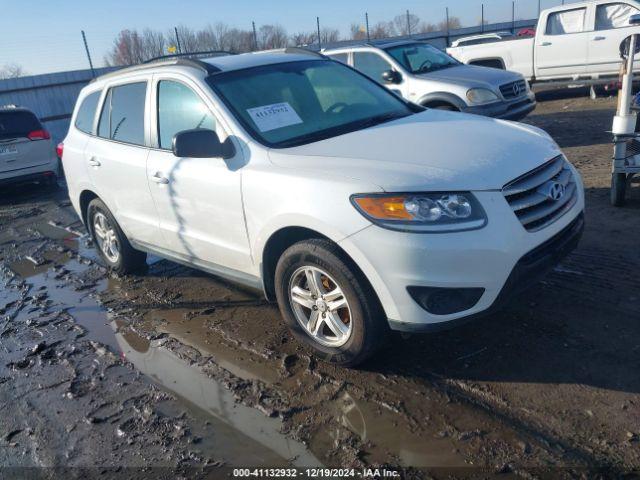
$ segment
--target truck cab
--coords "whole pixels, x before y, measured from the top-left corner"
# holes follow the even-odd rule
[[[553,8],[545,11],[540,19],[536,37],[535,54],[536,77],[540,78],[579,75],[587,75],[593,78],[597,78],[602,75],[617,75],[620,63],[618,48],[623,39],[632,33],[638,33],[640,28],[629,25],[629,17],[640,12],[640,6],[637,2],[601,0],[598,1]]]
[[[595,0],[595,1],[567,4],[544,10],[539,17],[535,39],[525,38],[510,40],[499,40],[495,42],[475,45],[453,46],[446,51],[465,64],[491,66],[519,72],[531,81],[562,80],[572,81],[605,79],[609,77],[617,77],[620,65],[619,46],[622,40],[633,33],[640,33],[640,26],[633,26],[628,23],[631,15],[640,13],[640,2],[633,0],[614,1],[610,0]]]

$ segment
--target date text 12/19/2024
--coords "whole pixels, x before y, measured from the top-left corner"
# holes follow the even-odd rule
[[[233,468],[233,478],[323,478],[327,479],[340,478],[400,478],[402,474],[397,470],[382,468],[345,469],[337,468]]]

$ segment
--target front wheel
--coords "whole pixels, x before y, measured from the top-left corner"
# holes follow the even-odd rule
[[[611,190],[610,192],[611,204],[616,207],[623,206],[625,202],[626,195],[627,179],[627,175],[623,173],[613,173],[611,180]]]
[[[374,354],[389,336],[388,325],[377,297],[365,278],[353,263],[347,259],[336,245],[326,240],[315,239],[297,243],[286,250],[278,261],[275,277],[276,295],[281,312],[286,323],[297,339],[311,346],[319,357],[327,361],[345,366],[354,366],[361,363]]]
[[[108,208],[101,200],[96,198],[89,203],[87,210],[87,225],[100,256],[110,269],[119,274],[126,274],[141,271],[146,267],[146,253],[135,250],[131,245]]]

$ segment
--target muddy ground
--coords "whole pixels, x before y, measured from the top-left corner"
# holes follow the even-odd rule
[[[587,191],[587,226],[581,245],[551,275],[498,314],[445,333],[394,340],[385,351],[356,371],[316,362],[285,330],[276,307],[247,291],[200,272],[152,257],[146,275],[116,278],[101,266],[62,189],[54,193],[38,186],[1,189],[0,198],[0,464],[7,475],[87,474],[163,477],[228,475],[232,466],[407,466],[406,476],[445,478],[462,476],[545,477],[581,477],[600,472],[611,477],[640,467],[640,193],[636,187],[626,208],[609,207],[610,125],[616,102],[612,99],[591,100],[578,91],[569,94],[541,93],[538,109],[525,121],[549,131],[583,175]]]

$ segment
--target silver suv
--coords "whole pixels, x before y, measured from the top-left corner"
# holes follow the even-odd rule
[[[335,49],[327,49],[322,52],[334,59],[350,65],[410,101],[428,107],[449,110],[453,110],[510,120],[519,120],[535,109],[536,104],[535,97],[524,77],[518,73],[490,68],[462,64],[444,52],[426,43],[410,41],[374,43]]]
[[[45,130],[34,113],[27,109],[11,105],[0,106],[0,184],[31,182],[38,182],[53,186],[57,185],[58,159],[49,132]]]

